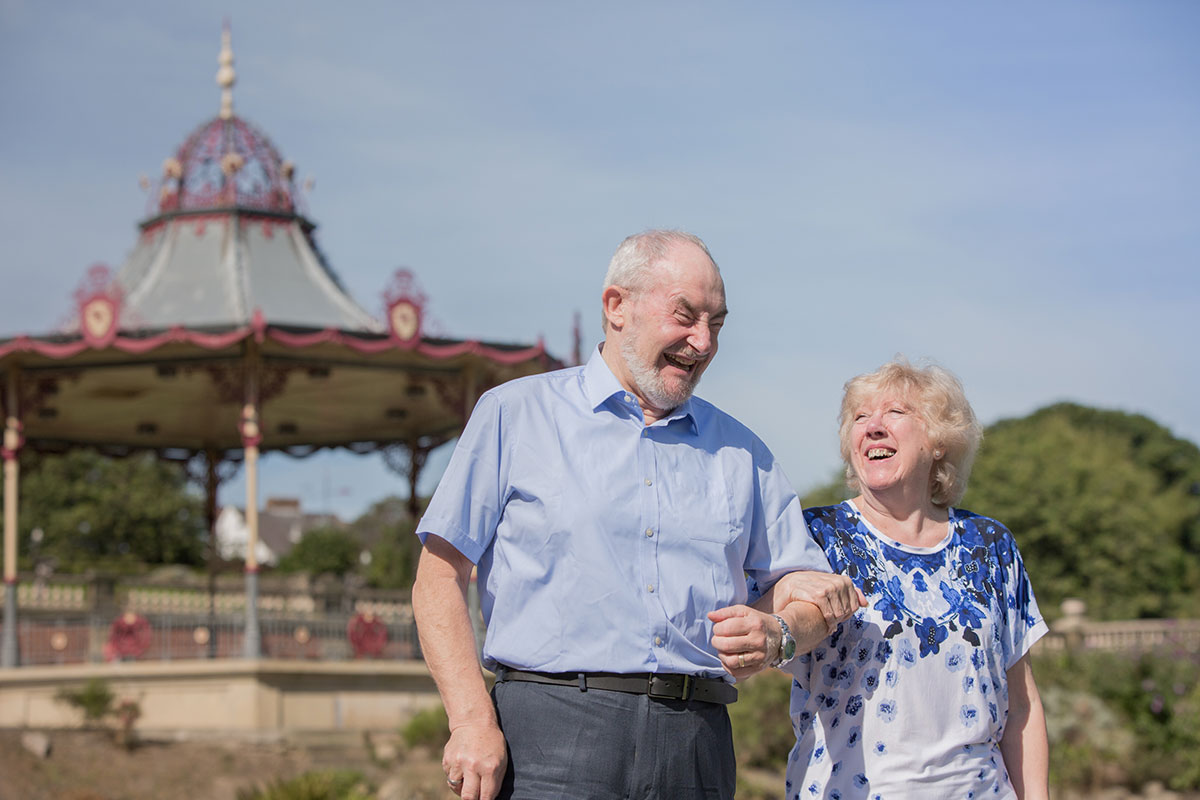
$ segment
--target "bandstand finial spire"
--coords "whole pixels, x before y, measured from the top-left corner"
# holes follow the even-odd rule
[[[218,59],[219,67],[216,77],[217,84],[222,88],[221,108],[219,116],[223,119],[229,119],[233,117],[233,99],[232,88],[235,82],[236,74],[233,67],[234,59],[231,44],[231,28],[228,19],[223,22],[221,51]]]

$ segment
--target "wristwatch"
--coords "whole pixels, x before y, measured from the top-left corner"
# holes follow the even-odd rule
[[[773,614],[774,619],[779,623],[781,631],[781,637],[778,654],[774,661],[769,665],[772,667],[782,667],[791,661],[796,656],[796,643],[787,624],[780,615]]]

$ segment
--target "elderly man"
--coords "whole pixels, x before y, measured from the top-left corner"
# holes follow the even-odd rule
[[[858,608],[847,579],[820,574],[808,602],[749,595],[794,569],[828,572],[828,562],[807,534],[798,498],[769,451],[747,427],[691,393],[714,357],[727,312],[722,276],[702,241],[679,231],[651,231],[625,239],[611,261],[602,296],[606,338],[586,365],[512,381],[480,398],[417,532],[425,543],[412,596],[422,647],[448,713],[451,735],[442,759],[449,785],[464,798],[733,798],[735,766],[727,705],[737,697],[731,681],[783,662],[826,637],[829,627]],[[487,630],[482,661],[497,677],[490,697],[475,655],[465,595],[475,565]]]

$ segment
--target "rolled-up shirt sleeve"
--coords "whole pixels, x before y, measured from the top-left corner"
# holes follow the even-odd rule
[[[503,408],[498,398],[490,392],[484,394],[477,403],[456,445],[448,465],[416,530],[422,544],[430,534],[443,538],[474,563],[478,563],[495,535],[507,493],[507,473],[510,463],[503,440]]]
[[[778,462],[768,452],[756,458],[756,468],[759,490],[756,495],[761,505],[752,516],[752,529],[745,564],[749,602],[757,600],[783,575],[796,570],[832,572],[825,553],[818,543],[810,536],[800,501]]]

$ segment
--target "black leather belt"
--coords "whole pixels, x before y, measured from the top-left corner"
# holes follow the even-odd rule
[[[688,675],[643,673],[632,674],[610,673],[547,673],[518,670],[499,665],[495,672],[497,682],[518,681],[578,687],[581,692],[592,689],[637,694],[644,694],[656,699],[693,700],[712,703],[729,704],[736,702],[738,693],[735,687],[721,680]]]

